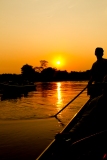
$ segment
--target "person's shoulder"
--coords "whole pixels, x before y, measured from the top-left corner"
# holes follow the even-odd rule
[[[104,65],[106,65],[107,67],[107,59],[105,58],[103,58],[103,61],[102,61]]]
[[[97,65],[97,61],[96,61],[92,64],[92,68],[96,66]]]
[[[103,61],[107,62],[107,59],[105,58],[103,58]]]

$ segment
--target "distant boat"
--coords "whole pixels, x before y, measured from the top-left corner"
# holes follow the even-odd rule
[[[5,84],[7,83],[2,83],[1,86],[1,93],[17,93],[21,92],[22,93],[34,90],[36,89],[36,85],[34,83],[28,84],[7,84],[9,83]]]

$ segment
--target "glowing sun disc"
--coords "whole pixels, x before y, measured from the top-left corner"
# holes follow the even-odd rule
[[[59,61],[56,62],[59,66],[61,62]]]

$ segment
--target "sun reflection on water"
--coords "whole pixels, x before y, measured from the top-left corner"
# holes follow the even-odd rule
[[[57,84],[57,110],[59,111],[60,110],[62,106],[62,102],[61,89],[61,83],[59,81]]]

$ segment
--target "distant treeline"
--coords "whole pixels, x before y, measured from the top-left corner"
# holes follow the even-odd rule
[[[89,80],[90,76],[90,70],[82,71],[78,72],[76,71],[72,71],[68,73],[66,70],[63,71],[59,70],[55,69],[57,68],[47,67],[45,65],[45,68],[42,64],[42,66],[33,68],[31,65],[25,64],[27,65],[24,65],[21,69],[21,74],[1,74],[0,77],[0,82],[9,82],[9,81],[20,83],[28,81],[33,82],[42,81],[40,82],[48,81],[46,82],[53,81],[76,81]]]

